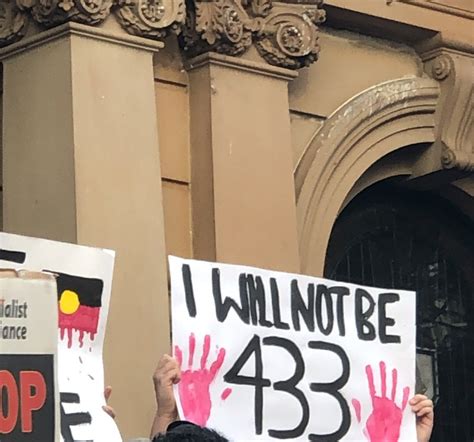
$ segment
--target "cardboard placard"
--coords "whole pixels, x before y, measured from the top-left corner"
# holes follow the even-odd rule
[[[182,378],[176,389],[182,418],[218,430],[232,440],[272,440],[277,439],[327,441],[416,441],[415,418],[406,403],[415,392],[415,293],[406,291],[366,287],[318,278],[247,267],[190,260],[170,257],[174,354],[181,364]]]
[[[114,252],[105,250],[4,233],[0,233],[0,266],[54,272],[57,276],[57,302],[59,336],[58,341],[58,382],[60,394],[61,414],[61,439],[66,442],[84,441],[105,442],[122,441],[114,420],[101,409],[104,404],[104,382],[102,352],[111,290],[114,260]]]
[[[54,276],[40,273],[26,272],[17,272],[13,270],[0,270],[0,441],[29,442],[40,441],[51,442],[59,440],[59,398],[57,386],[57,335],[56,282]]]

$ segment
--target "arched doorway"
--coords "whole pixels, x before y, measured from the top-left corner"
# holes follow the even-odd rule
[[[428,193],[401,190],[390,184],[378,184],[360,194],[339,215],[331,233],[325,264],[325,277],[338,280],[381,287],[415,290],[417,294],[417,347],[433,364],[431,374],[435,387],[435,426],[432,441],[474,441],[474,421],[471,416],[474,405],[474,314],[474,224],[448,203]]]

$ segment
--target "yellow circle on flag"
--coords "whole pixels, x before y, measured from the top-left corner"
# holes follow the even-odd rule
[[[69,290],[64,290],[61,295],[59,303],[60,309],[62,313],[67,314],[71,314],[75,313],[78,309],[80,305],[78,294],[73,291]]]

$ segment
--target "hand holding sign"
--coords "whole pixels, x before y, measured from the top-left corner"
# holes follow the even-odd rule
[[[417,430],[417,442],[429,442],[433,428],[434,420],[433,402],[425,396],[420,394],[416,394],[409,402],[413,413],[415,413],[417,417],[416,432]]]
[[[108,402],[112,393],[112,388],[111,386],[107,386],[104,391],[104,400],[105,398],[106,405],[102,407],[105,412],[113,419],[115,419],[116,415],[114,408],[112,408],[109,404],[108,406]]]
[[[210,336],[206,335],[204,339],[203,351],[199,369],[193,369],[193,362],[196,342],[194,334],[191,334],[189,338],[188,369],[182,372],[181,379],[179,386],[179,393],[185,418],[202,426],[206,425],[210,415],[212,405],[210,391],[210,387],[223,363],[225,356],[225,351],[222,347],[218,353],[217,359],[211,364],[210,369],[206,368],[208,358],[210,350]],[[182,366],[183,354],[179,346],[175,346],[175,354],[181,368]]]

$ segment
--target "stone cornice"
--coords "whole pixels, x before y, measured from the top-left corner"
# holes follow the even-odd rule
[[[415,45],[415,49],[419,54],[423,61],[427,61],[438,55],[442,51],[448,50],[452,53],[457,53],[463,55],[467,55],[474,56],[474,43],[469,41],[460,40],[445,33],[438,33],[433,37],[426,40],[422,41]]]
[[[113,43],[132,48],[153,52],[157,52],[165,46],[161,41],[153,41],[126,34],[118,34],[97,28],[74,22],[68,22],[66,23],[24,39],[0,49],[0,61],[3,61],[11,57],[45,44],[53,42],[65,36],[76,36]]]
[[[211,65],[220,66],[260,75],[286,81],[292,80],[298,76],[297,72],[283,68],[262,63],[216,53],[214,52],[210,52],[199,55],[196,57],[186,61],[185,67],[188,72],[201,68],[203,66]]]
[[[191,58],[207,52],[216,52],[227,55],[240,55],[254,45],[264,60],[275,66],[292,69],[298,69],[308,65],[317,59],[319,51],[317,25],[325,19],[324,12],[321,8],[322,0],[292,0],[284,2],[275,2],[271,0],[0,0],[0,48],[20,41],[26,34],[29,23],[42,31],[69,23],[77,23],[87,25],[101,25],[112,13],[127,33],[136,36],[161,41],[170,33],[180,34],[181,49]]]

